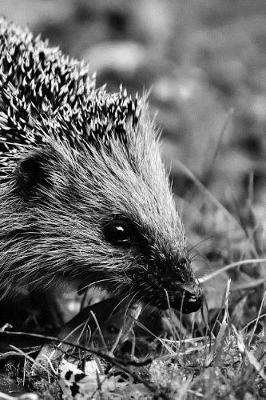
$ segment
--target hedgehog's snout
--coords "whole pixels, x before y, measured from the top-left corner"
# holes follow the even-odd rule
[[[176,280],[172,277],[171,281],[168,276],[167,278],[163,283],[165,290],[165,295],[164,308],[171,307],[186,314],[189,313],[194,312],[200,309],[202,305],[203,297],[202,289],[200,287],[194,279],[185,283],[180,283],[176,278]]]
[[[191,268],[190,260],[185,257],[178,260],[176,265],[179,267],[169,267],[166,275],[164,275],[163,281],[163,285],[167,293],[166,297],[168,296],[167,302],[171,307],[176,309],[184,313],[189,313],[194,312],[200,309],[202,305],[203,299],[203,294],[202,290],[197,281]]]
[[[180,264],[178,262],[178,267],[168,266],[168,268],[164,268],[163,271],[155,273],[154,271],[146,276],[144,275],[140,281],[143,288],[143,282],[145,283],[148,289],[144,295],[148,303],[163,309],[173,308],[185,314],[195,312],[201,308],[203,301],[203,292],[196,279],[190,265],[188,260],[185,268],[180,268]]]
[[[185,284],[178,288],[177,296],[173,296],[172,303],[170,303],[171,307],[178,309],[182,312],[185,313],[189,313],[194,312],[200,309],[202,305],[203,297],[202,289],[200,287],[197,283],[194,283],[190,284]]]

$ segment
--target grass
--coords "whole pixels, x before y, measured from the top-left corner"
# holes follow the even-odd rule
[[[73,379],[77,380],[77,390],[87,398],[144,399],[154,398],[169,399],[237,399],[241,398],[250,399],[263,398],[266,392],[265,373],[265,345],[264,332],[259,327],[265,295],[255,320],[241,329],[236,328],[230,316],[230,293],[231,281],[228,280],[221,309],[219,315],[213,322],[213,327],[208,329],[207,335],[198,337],[192,333],[179,340],[180,332],[176,334],[178,327],[173,325],[173,339],[154,337],[154,343],[157,350],[151,357],[146,355],[145,359],[133,356],[120,359],[105,352],[94,350],[86,350],[87,347],[74,345],[75,353],[60,361],[59,367],[52,367],[50,362],[43,369],[45,373],[39,371],[37,375],[32,376],[32,370],[33,358],[14,347],[12,355],[20,355],[25,359],[21,366],[25,381],[29,387],[39,391],[46,398],[60,398],[58,382],[67,400],[73,399]],[[69,381],[69,370],[74,373]],[[54,338],[45,337],[49,340],[56,342]],[[85,369],[80,369],[86,360]],[[79,359],[80,368],[76,366]],[[169,316],[170,323],[174,321]]]

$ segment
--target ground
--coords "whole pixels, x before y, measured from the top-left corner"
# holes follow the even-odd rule
[[[166,339],[155,339],[152,360],[145,365],[135,367],[127,363],[122,374],[112,372],[108,378],[91,365],[98,387],[88,383],[87,399],[92,395],[104,398],[231,399],[255,399],[266,398],[265,372],[265,325],[264,314],[266,234],[266,5],[264,0],[127,0],[72,0],[1,0],[0,13],[19,24],[28,24],[33,31],[49,38],[51,44],[58,45],[67,53],[90,62],[92,71],[97,70],[98,85],[106,83],[109,90],[116,91],[122,81],[130,93],[149,91],[151,113],[155,113],[157,123],[162,132],[162,149],[165,162],[171,170],[172,185],[189,239],[194,268],[204,287],[207,306],[202,316],[198,314],[181,322],[169,314],[163,318],[169,334]],[[67,394],[66,382],[61,374],[66,399],[73,399],[73,393]],[[147,352],[138,356],[138,362],[142,362]],[[44,398],[56,396],[46,390]]]

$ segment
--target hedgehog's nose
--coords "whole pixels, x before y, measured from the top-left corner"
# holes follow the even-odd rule
[[[182,288],[183,291],[181,303],[182,312],[187,314],[188,313],[194,312],[200,309],[202,305],[203,297],[202,291],[200,287],[197,285],[193,284],[191,285],[184,285]]]

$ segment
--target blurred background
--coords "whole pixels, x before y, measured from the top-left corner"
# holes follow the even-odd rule
[[[107,83],[107,90],[116,91],[122,82],[131,93],[149,91],[150,104],[163,138],[162,150],[164,159],[171,170],[171,178],[178,205],[183,215],[191,246],[196,249],[195,264],[203,272],[210,268],[218,268],[231,261],[265,255],[266,236],[266,14],[266,2],[261,0],[54,0],[0,0],[0,14],[21,25],[28,25],[35,34],[39,33],[51,43],[72,56],[89,61],[92,72],[97,71],[98,86]],[[260,270],[243,269],[230,274],[234,284],[244,288],[254,278],[266,275]],[[220,276],[211,285],[215,295],[210,297],[209,307],[217,298],[217,289],[225,290],[219,280],[224,278]]]

